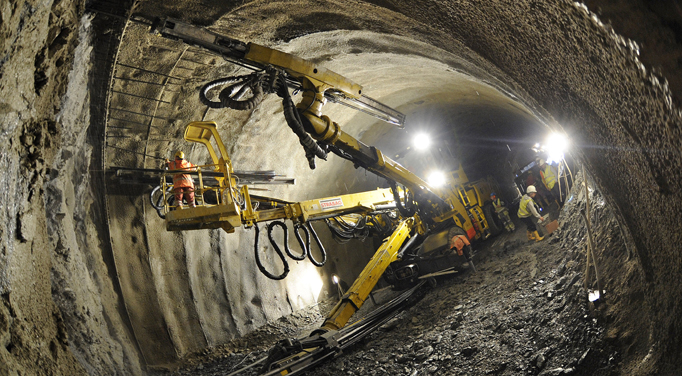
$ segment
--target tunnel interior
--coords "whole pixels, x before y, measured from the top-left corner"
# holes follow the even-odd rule
[[[229,37],[281,50],[331,70],[361,85],[363,93],[406,115],[404,129],[335,103],[326,103],[321,111],[359,141],[374,147],[424,180],[435,169],[451,172],[461,165],[470,180],[494,178],[500,197],[510,204],[520,199],[519,174],[537,155],[532,149],[554,131],[567,135],[572,143],[566,158],[579,180],[589,182],[603,246],[595,249],[613,293],[606,308],[596,308],[582,299],[571,303],[589,311],[602,326],[591,333],[620,354],[611,374],[676,374],[682,329],[679,244],[680,124],[678,72],[670,67],[680,50],[678,21],[682,16],[678,2],[669,1],[670,14],[635,0],[623,8],[635,20],[622,25],[624,16],[601,2],[527,1],[514,2],[390,1],[225,1],[169,3],[152,0],[118,4],[61,0],[53,3],[11,2],[2,8],[2,56],[0,67],[3,161],[7,168],[2,177],[0,273],[0,356],[4,372],[71,374],[142,374],[175,368],[187,357],[231,343],[294,314],[336,299],[335,275],[350,286],[379,246],[382,239],[355,239],[338,245],[321,222],[314,223],[330,258],[321,269],[306,261],[290,261],[291,274],[281,282],[268,279],[255,268],[254,229],[170,231],[148,202],[152,184],[127,184],[111,174],[115,168],[158,169],[179,149],[195,164],[208,164],[211,158],[203,146],[183,141],[185,126],[192,121],[215,121],[235,169],[248,171],[269,170],[297,180],[295,185],[252,185],[253,192],[292,202],[387,188],[389,182],[332,154],[311,170],[299,141],[286,125],[280,98],[269,94],[258,107],[247,111],[208,108],[199,101],[198,91],[206,82],[247,72],[243,67],[201,48],[150,33],[154,17],[172,17]],[[579,214],[588,204],[579,184],[566,194],[576,201],[560,216],[561,228],[547,243],[556,255],[575,255],[574,270],[582,277],[586,237]],[[261,230],[260,243],[267,269],[280,270],[280,266]],[[412,143],[420,134],[429,134],[432,144],[424,153]],[[642,39],[653,33],[643,46],[619,33]],[[519,372],[505,365],[499,374]],[[595,11],[616,23],[606,25]],[[541,373],[536,357],[532,369]],[[303,93],[292,92],[295,103]]]

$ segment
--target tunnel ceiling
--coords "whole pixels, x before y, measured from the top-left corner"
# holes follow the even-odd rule
[[[295,38],[279,35],[265,44],[310,60],[343,75],[362,85],[365,94],[405,113],[407,117],[405,129],[401,130],[366,115],[335,104],[328,104],[323,110],[347,132],[364,142],[378,147],[390,155],[400,153],[415,133],[424,132],[432,134],[455,159],[471,169],[475,176],[483,176],[486,165],[504,158],[508,149],[534,141],[532,136],[546,132],[536,113],[510,91],[511,85],[490,72],[494,67],[484,67],[467,60],[473,53],[465,48],[455,54],[421,42],[416,38],[360,30],[308,31],[309,24],[287,23],[279,31],[301,36]],[[109,147],[106,160],[110,166],[153,165],[159,162],[149,158],[143,163],[141,155],[122,152],[144,146],[144,154],[153,154],[163,158],[180,145],[184,125],[193,120],[214,120],[229,134],[250,122],[266,123],[262,144],[267,150],[267,134],[281,134],[284,127],[283,116],[277,112],[278,98],[269,98],[263,105],[273,116],[207,108],[198,101],[198,88],[204,83],[217,78],[243,73],[236,66],[200,49],[151,35],[147,24],[129,23],[120,49],[112,87],[107,133]],[[261,43],[265,33],[254,35],[253,30],[271,30],[284,21],[262,16],[276,5],[251,4],[233,11],[209,28],[228,36]],[[397,16],[403,25],[412,22],[384,9],[390,18],[374,14],[374,29],[381,30]],[[237,137],[226,137],[230,149],[238,150]],[[315,19],[320,15],[309,9],[307,14],[291,16]],[[301,156],[291,133],[291,155]],[[334,27],[357,29],[354,23],[340,24],[338,19]],[[337,3],[339,15],[350,10]],[[308,171],[297,171],[297,175],[306,175]]]

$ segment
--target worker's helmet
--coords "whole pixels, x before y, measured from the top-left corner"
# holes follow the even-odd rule
[[[534,185],[529,185],[527,188],[526,194],[527,193],[537,193],[537,191]]]
[[[177,151],[175,154],[175,158],[178,159],[178,158],[180,159],[184,159],[185,157],[184,152],[182,151]]]
[[[490,197],[496,197],[496,193],[494,192],[493,191],[490,195]]]
[[[541,166],[545,164],[545,160],[541,158],[538,159],[538,164]]]

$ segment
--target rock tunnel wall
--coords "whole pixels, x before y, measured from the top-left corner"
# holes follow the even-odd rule
[[[0,70],[1,158],[6,168],[2,175],[0,267],[0,366],[2,371],[43,369],[63,374],[143,373],[144,364],[164,364],[186,353],[218,344],[306,303],[294,297],[277,305],[269,305],[272,297],[288,296],[289,287],[260,280],[252,272],[225,273],[236,264],[251,269],[252,259],[244,263],[240,255],[252,245],[251,238],[212,232],[208,235],[164,234],[161,222],[145,211],[146,203],[135,191],[108,195],[107,212],[101,202],[104,130],[88,118],[98,119],[97,107],[105,104],[94,89],[90,98],[84,89],[101,85],[102,78],[89,76],[92,66],[88,17],[81,18],[84,3],[64,1],[48,3],[24,1],[3,5]],[[651,324],[614,314],[613,325],[628,330],[614,330],[614,340],[632,343],[625,373],[674,374],[681,335],[681,262],[679,257],[680,175],[680,116],[663,81],[638,62],[636,47],[614,34],[583,7],[567,1],[461,2],[431,1],[418,2],[379,1],[375,4],[297,1],[292,4],[254,2],[238,9],[228,19],[246,26],[241,35],[262,41],[280,42],[323,30],[354,29],[401,35],[464,56],[471,66],[490,72],[527,105],[546,118],[552,127],[564,129],[573,138],[577,151],[627,230],[635,266],[629,266],[634,279],[632,292],[647,291],[642,308]],[[275,112],[274,103],[252,118],[241,119],[252,128],[235,123],[234,139],[263,131],[253,124]],[[212,13],[202,13],[201,7],[189,2],[187,17],[207,26],[220,17],[219,4],[211,4]],[[156,13],[180,16],[173,4],[150,3]],[[263,169],[245,153],[234,157],[246,166]],[[178,138],[184,119],[175,123],[169,138]],[[265,15],[275,21],[272,25],[250,21]],[[157,336],[145,337],[139,332],[149,324]],[[199,271],[217,273],[218,277],[204,281]],[[325,12],[293,14],[303,9],[315,10],[323,5]],[[368,22],[377,19],[409,21],[407,23]],[[205,318],[223,315],[225,309],[232,314],[217,321]],[[149,168],[153,161],[136,160],[132,162]],[[117,232],[115,228],[129,228],[133,224],[134,232]],[[146,152],[159,152],[168,146],[161,145]],[[252,152],[262,150],[254,142]],[[220,10],[226,12],[241,3]]]

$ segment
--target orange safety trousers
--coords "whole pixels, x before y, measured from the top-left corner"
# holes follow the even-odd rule
[[[178,206],[182,206],[183,195],[190,206],[194,206],[194,184],[191,176],[187,174],[175,174],[173,177],[173,191]],[[185,160],[175,159],[177,160],[170,161],[168,165],[170,170],[185,170],[189,171],[196,166]]]

